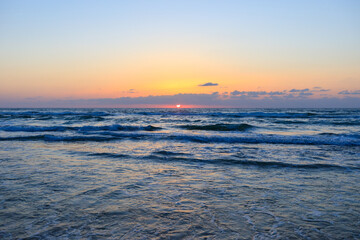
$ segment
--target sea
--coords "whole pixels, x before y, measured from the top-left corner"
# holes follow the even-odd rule
[[[0,239],[360,239],[360,109],[154,109],[89,109],[0,109]]]

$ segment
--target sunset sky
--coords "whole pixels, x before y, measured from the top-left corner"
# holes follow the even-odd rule
[[[360,107],[360,0],[320,0],[284,1],[280,0],[218,1],[205,0],[163,1],[138,0],[120,1],[35,1],[1,0],[0,5],[0,107],[169,107],[175,104],[192,107]]]

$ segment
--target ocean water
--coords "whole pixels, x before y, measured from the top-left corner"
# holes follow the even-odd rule
[[[0,239],[360,239],[360,109],[0,109]]]

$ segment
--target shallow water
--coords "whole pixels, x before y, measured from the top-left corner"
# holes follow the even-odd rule
[[[1,109],[0,117],[0,239],[28,238],[33,239],[76,239],[80,238],[99,239],[326,239],[360,239],[360,109],[193,109],[189,110],[151,109]]]

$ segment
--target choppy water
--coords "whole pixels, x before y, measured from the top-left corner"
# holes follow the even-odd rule
[[[0,239],[58,239],[218,239],[360,239],[360,109],[159,109],[0,109]]]

